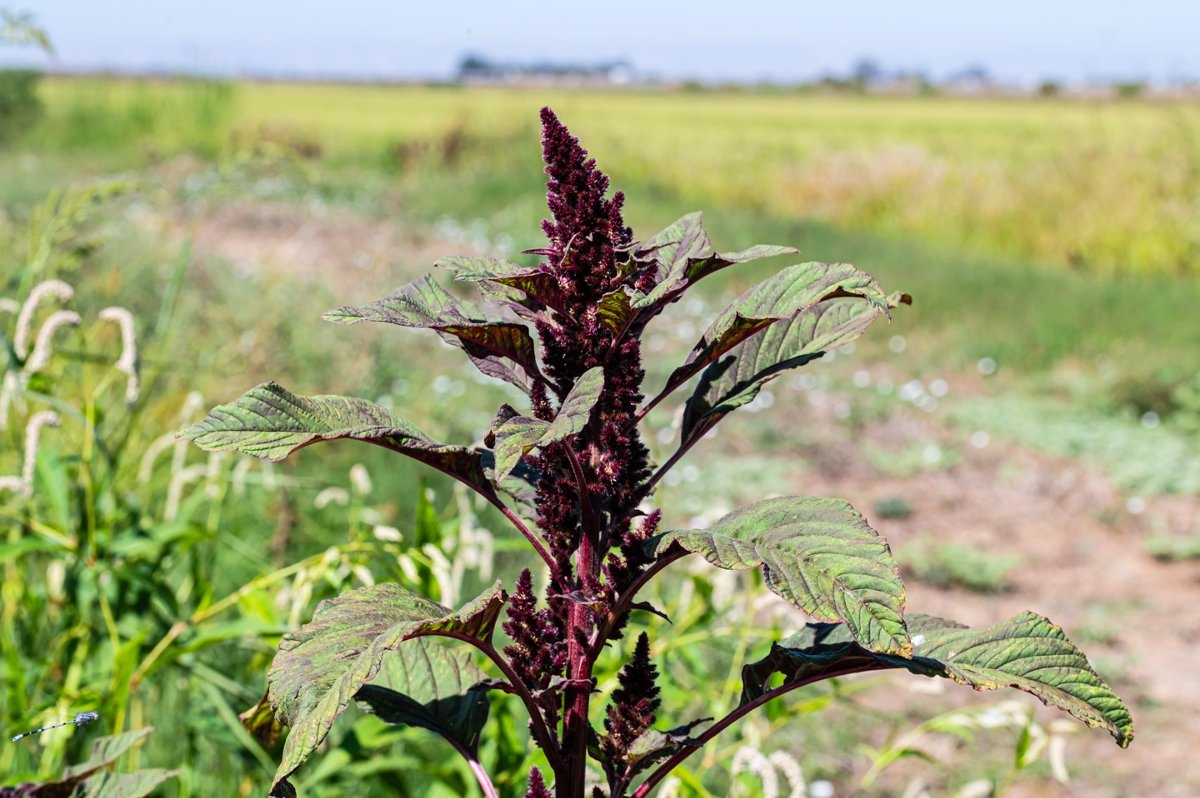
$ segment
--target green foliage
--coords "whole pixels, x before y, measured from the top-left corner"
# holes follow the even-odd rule
[[[41,74],[33,70],[11,69],[0,69],[0,147],[28,131],[43,114],[43,106],[37,93],[37,86]]]
[[[107,769],[151,732],[151,727],[100,738],[93,743],[91,755],[85,762],[67,767],[61,779],[36,784],[26,783],[12,788],[0,787],[0,798],[52,798],[69,795],[85,795],[91,798],[142,798],[153,793],[155,789],[168,780],[177,776],[179,772],[160,769],[143,769],[130,773],[118,773]]]
[[[114,81],[92,78],[47,80],[42,87],[47,106],[46,120],[40,129],[43,146],[52,146],[68,151],[107,149],[133,150],[141,156],[156,158],[191,150],[211,157],[220,153],[228,146],[236,92],[233,84],[226,81],[190,79],[167,83],[135,79]]]
[[[1105,469],[1121,488],[1143,495],[1200,492],[1200,461],[1195,456],[1195,443],[1191,436],[1178,434],[1166,426],[1147,427],[1143,422],[1083,407],[1069,407],[1041,398],[1014,394],[967,402],[956,408],[952,420],[968,429],[981,429],[998,436],[1012,439],[1036,449],[1064,457],[1074,457],[1093,462]]]
[[[242,84],[235,89],[237,103],[208,105],[223,110],[218,125],[195,111],[210,100],[192,82],[150,84],[57,77],[44,86],[49,118],[43,142],[145,147],[155,154],[178,152],[189,141],[205,142],[203,151],[214,152],[231,140],[248,150],[259,140],[292,152],[318,153],[326,164],[395,170],[408,179],[434,172],[454,172],[452,179],[492,193],[488,222],[537,205],[522,199],[511,209],[502,184],[515,179],[528,186],[536,160],[514,161],[517,143],[529,134],[529,115],[544,101],[569,103],[603,156],[644,197],[737,208],[761,217],[820,220],[834,228],[913,238],[959,255],[964,251],[988,258],[1077,268],[1090,274],[1195,275],[1197,267],[1196,209],[1197,109],[1185,102],[1048,102],[1044,100],[801,96],[762,93],[595,93],[411,87]],[[438,200],[419,198],[419,204],[467,222],[456,196]],[[686,129],[687,121],[698,117],[709,123]],[[510,177],[513,169],[525,170],[525,179]]]
[[[1157,559],[1169,562],[1176,562],[1200,559],[1200,534],[1194,534],[1189,536],[1162,534],[1158,534],[1146,539],[1146,550]]]
[[[15,13],[5,8],[0,8],[0,43],[11,43],[19,45],[33,45],[52,55],[53,50],[46,32],[34,22],[31,15],[24,13]]]
[[[467,502],[445,507],[423,488],[394,492],[405,513],[372,504],[368,468],[339,457],[329,461],[334,479],[245,467],[220,456],[200,458],[170,430],[194,420],[200,398],[182,391],[206,387],[175,365],[195,359],[194,340],[182,331],[227,323],[216,292],[197,298],[183,291],[189,252],[160,260],[161,253],[124,249],[123,227],[115,223],[129,194],[140,201],[146,189],[118,179],[58,190],[31,211],[25,229],[4,235],[0,248],[6,282],[0,292],[0,461],[0,586],[5,594],[0,688],[6,696],[0,726],[12,730],[51,724],[88,707],[100,710],[99,726],[134,732],[151,722],[160,728],[141,752],[141,763],[180,768],[179,794],[232,794],[274,769],[272,746],[251,737],[238,720],[239,709],[255,701],[279,635],[297,625],[318,600],[380,577],[411,580],[431,595],[455,596],[476,588],[477,572],[492,563],[492,543]],[[0,768],[15,780],[55,780],[88,736],[54,730],[0,749]],[[366,759],[351,726],[334,734],[333,746],[351,758]],[[428,553],[467,551],[454,568]],[[346,514],[313,506],[345,496]],[[420,516],[419,535],[409,530],[409,511]],[[391,475],[379,473],[375,479],[387,487]]]
[[[999,553],[966,544],[936,540],[930,536],[923,536],[904,546],[901,567],[917,580],[940,587],[960,587],[973,591],[986,593],[1003,591],[1009,586],[1008,577],[1021,563],[1020,555]]]
[[[704,556],[710,563],[726,569],[761,567],[768,588],[815,619],[826,621],[844,620],[856,640],[872,650],[908,657],[912,650],[903,619],[904,588],[887,544],[850,505],[840,499],[767,499],[750,505],[717,520],[707,530],[676,530],[656,539],[656,554],[663,555],[675,545]]]
[[[639,341],[650,322],[700,280],[723,268],[793,251],[772,246],[719,255],[695,213],[684,217],[644,242],[632,242],[620,218],[621,200],[604,199],[607,182],[547,108],[542,112],[552,222],[545,223],[551,246],[534,252],[548,260],[533,267],[485,257],[442,262],[488,302],[471,303],[421,277],[372,306],[332,310],[325,318],[342,323],[366,320],[433,331],[466,354],[480,372],[505,381],[530,398],[529,412],[502,405],[480,448],[435,442],[387,408],[353,397],[298,396],[272,383],[261,385],[180,433],[213,452],[239,451],[275,461],[317,441],[362,440],[445,471],[497,508],[527,540],[548,577],[547,609],[539,610],[527,568],[511,599],[498,585],[457,611],[386,583],[343,595],[322,605],[311,622],[285,638],[275,658],[267,698],[278,719],[293,728],[273,785],[273,794],[287,794],[291,777],[327,735],[352,700],[384,721],[435,730],[460,753],[485,796],[499,794],[479,758],[478,735],[486,716],[477,691],[496,689],[520,700],[560,798],[584,796],[588,755],[602,764],[612,798],[647,795],[672,770],[746,713],[802,685],[870,670],[903,669],[985,690],[1012,686],[1111,734],[1122,748],[1133,738],[1130,714],[1058,627],[1030,612],[978,632],[941,619],[905,613],[905,589],[885,541],[843,500],[810,498],[767,499],[731,513],[704,529],[677,529],[655,535],[661,511],[646,512],[641,500],[709,428],[752,398],[762,383],[862,334],[873,320],[908,298],[885,294],[872,277],[844,263],[804,263],[784,268],[749,288],[713,318],[681,366],[642,404]],[[661,611],[635,597],[665,567],[691,552],[724,569],[760,568],[767,587],[820,622],[773,646],[767,657],[742,668],[741,702],[700,732],[707,720],[687,720],[658,731],[659,672],[649,661],[644,636],[619,670],[603,733],[591,726],[589,707],[605,644],[620,639],[633,611]],[[699,373],[676,452],[656,470],[640,459],[637,425],[647,412]],[[453,656],[425,648],[434,635],[469,646]],[[502,610],[512,644],[499,651],[490,638]],[[501,677],[479,678],[468,664],[474,655]]]

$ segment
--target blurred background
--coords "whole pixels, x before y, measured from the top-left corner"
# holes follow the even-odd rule
[[[442,441],[479,441],[507,392],[419,336],[321,323],[323,310],[384,297],[447,254],[489,254],[517,260],[544,241],[538,109],[549,104],[626,195],[626,219],[639,239],[699,209],[720,252],[768,242],[800,247],[804,260],[851,261],[915,300],[856,344],[776,381],[665,482],[657,499],[670,526],[697,525],[767,494],[842,495],[890,541],[909,583],[908,608],[984,626],[1029,608],[1058,622],[1132,709],[1139,737],[1128,752],[1022,694],[973,694],[912,678],[864,677],[788,696],[697,755],[660,796],[765,795],[763,770],[811,796],[1191,796],[1200,792],[1200,619],[1200,153],[1200,7],[1175,1],[952,4],[689,4],[686,10],[618,0],[585,11],[534,3],[411,4],[278,2],[185,4],[0,0],[0,328],[6,357],[0,399],[0,592],[3,596],[0,724],[11,735],[95,709],[102,719],[85,729],[61,728],[0,748],[8,783],[59,776],[99,734],[155,727],[127,767],[174,769],[162,795],[261,795],[278,761],[278,742],[250,736],[236,717],[259,701],[278,636],[309,619],[316,601],[373,581],[396,580],[452,605],[525,566],[522,545],[500,519],[439,475],[376,451],[341,443],[276,466],[213,456],[175,442],[174,431],[267,378],[300,393],[348,393],[385,403]],[[804,622],[747,575],[680,566],[656,598],[675,624],[649,619],[664,684],[663,729],[736,704],[742,667]],[[472,795],[472,779],[441,742],[349,712],[296,783],[304,795]],[[786,261],[722,271],[652,331],[646,343],[649,379],[661,382],[721,306]],[[504,794],[518,794],[531,762],[518,715],[498,697],[484,764],[512,773]],[[677,424],[667,407],[648,416],[649,442],[660,460],[671,453]]]

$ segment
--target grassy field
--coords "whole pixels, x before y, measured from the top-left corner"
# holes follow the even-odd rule
[[[516,568],[502,535],[481,545],[480,531],[504,526],[424,470],[348,446],[271,471],[166,448],[187,407],[210,406],[270,377],[306,393],[352,393],[388,401],[440,439],[470,442],[485,429],[502,394],[464,370],[445,370],[443,351],[383,332],[339,329],[315,320],[329,306],[381,296],[441,255],[480,251],[510,256],[541,244],[544,191],[536,134],[537,108],[551,104],[628,196],[627,219],[641,237],[701,207],[719,250],[765,242],[798,245],[807,259],[853,261],[917,303],[807,381],[773,391],[791,425],[782,439],[763,421],[736,426],[704,462],[716,481],[663,486],[680,519],[761,496],[846,469],[846,444],[822,439],[822,423],[857,441],[884,427],[880,448],[853,455],[876,466],[855,484],[905,516],[921,496],[897,504],[886,491],[890,479],[928,488],[960,462],[973,467],[970,444],[887,439],[934,416],[915,405],[953,384],[945,424],[1108,468],[1121,489],[1190,500],[1199,490],[1189,460],[1200,426],[1200,381],[1194,318],[1200,285],[1200,108],[1174,104],[806,96],[801,94],[518,91],[456,88],[159,82],[54,78],[44,82],[45,120],[0,152],[0,296],[19,301],[48,277],[71,283],[82,322],[28,385],[3,434],[0,476],[22,471],[24,420],[38,409],[57,409],[65,425],[46,432],[32,499],[2,492],[6,728],[28,721],[24,708],[48,709],[39,722],[95,705],[124,727],[157,725],[142,764],[183,768],[178,795],[258,795],[276,751],[242,731],[235,714],[254,703],[277,635],[308,617],[316,600],[372,579],[419,580],[426,592],[461,595]],[[733,750],[790,730],[808,775],[866,795],[896,794],[909,777],[877,774],[924,715],[856,703],[867,682],[762,716],[684,776],[685,795],[727,795]],[[731,700],[748,650],[781,630],[773,617],[748,632],[744,618],[715,611],[716,595],[760,588],[684,574],[663,601],[676,624],[663,663],[677,685],[672,701]],[[444,754],[367,718],[338,724],[322,765],[306,771],[301,794],[458,795],[466,774],[432,767],[415,780],[400,773]],[[979,736],[935,778],[946,795],[976,775],[1005,783],[1020,724]],[[103,307],[125,305],[138,321],[144,393],[126,405],[115,328],[97,321]],[[25,777],[48,774],[87,745],[64,735],[0,752],[0,769]],[[726,271],[708,281],[711,300],[751,284],[779,263]],[[452,579],[428,549],[484,549],[489,555]],[[363,242],[386,231],[400,251],[369,257]],[[293,261],[270,263],[269,244],[304,242]],[[669,329],[653,341],[667,352],[692,343]],[[704,309],[680,308],[678,330],[693,328]],[[524,753],[487,748],[484,761],[512,762]],[[866,718],[885,727],[869,740],[857,733]],[[963,505],[986,515],[990,495]],[[1045,763],[1034,768],[1035,783],[1050,784]],[[0,315],[9,342],[17,314]],[[1004,403],[987,395],[1001,388],[1018,396]]]
[[[402,163],[412,142],[425,142],[453,161],[473,146],[495,149],[497,158],[536,164],[536,150],[528,145],[538,106],[550,104],[589,142],[593,153],[626,185],[682,197],[702,206],[732,206],[777,217],[816,219],[853,229],[899,234],[977,254],[1073,267],[1102,274],[1200,274],[1200,108],[1184,103],[1158,103],[813,96],[789,93],[574,92],[543,90],[260,84],[241,85],[120,83],[57,79],[45,83],[50,130],[75,131],[67,136],[143,142],[157,152],[187,145],[215,148],[230,140],[274,139],[335,161],[374,164]]]

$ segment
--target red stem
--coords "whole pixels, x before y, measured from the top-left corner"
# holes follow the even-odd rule
[[[544,753],[551,768],[556,770],[563,766],[562,752],[544,718],[539,705],[524,683],[508,661],[489,641],[461,633],[442,631],[435,631],[412,636],[442,636],[468,643],[485,655],[500,671],[524,705],[531,721],[530,728],[533,736]]]
[[[675,768],[723,731],[755,709],[791,691],[820,681],[858,673],[894,668],[895,666],[880,662],[849,668],[843,671],[821,673],[807,679],[798,680],[767,692],[739,707],[697,736],[695,745],[681,746],[674,754],[655,769],[638,787],[632,794],[632,798],[644,798],[664,778]]]
[[[501,512],[521,533],[533,547],[539,556],[548,566],[552,574],[558,573],[556,564],[540,538],[509,508],[501,502],[492,502]]]
[[[567,637],[569,686],[564,695],[565,711],[562,737],[568,773],[556,773],[556,795],[560,798],[577,798],[583,795],[585,786],[591,684],[592,656],[586,642],[594,624],[593,611],[585,604],[572,600],[568,613]],[[576,453],[568,441],[566,451],[576,479],[581,509],[581,531],[576,557],[575,589],[585,592],[597,574],[596,558],[598,523],[587,491],[583,470]]]

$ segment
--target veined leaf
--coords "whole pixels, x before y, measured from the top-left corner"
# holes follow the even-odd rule
[[[153,726],[109,736],[101,737],[93,741],[89,757],[85,762],[67,767],[63,774],[66,779],[82,779],[115,762],[134,746],[140,744],[153,730]]]
[[[627,753],[627,760],[629,767],[628,776],[631,777],[673,754],[681,747],[687,745],[698,745],[697,741],[691,734],[696,726],[712,721],[712,718],[703,718],[688,723],[677,728],[665,731],[649,729],[644,732],[631,744]]]
[[[498,483],[508,476],[524,456],[535,447],[543,447],[579,433],[586,425],[604,386],[603,368],[599,366],[590,369],[580,376],[565,399],[555,418],[550,422],[518,415],[503,422],[495,431],[496,479]]]
[[[83,798],[142,798],[153,794],[161,784],[180,775],[183,771],[154,768],[145,768],[129,773],[117,773],[102,771],[84,781],[73,795]]]
[[[541,265],[526,267],[496,258],[483,256],[479,257],[450,257],[439,260],[435,265],[455,270],[455,280],[479,283],[481,290],[499,299],[510,302],[520,301],[519,297],[513,294],[511,289],[540,303],[559,311],[563,310],[562,293],[553,275]]]
[[[1048,706],[1064,710],[1090,726],[1106,729],[1121,747],[1127,747],[1134,736],[1131,716],[1126,707],[1091,667],[1083,653],[1064,635],[1062,629],[1039,615],[1027,611],[1006,622],[977,631],[933,616],[914,615],[908,618],[914,653],[910,659],[869,651],[853,641],[845,625],[814,625],[775,645],[767,657],[743,669],[743,704],[764,695],[773,674],[784,675],[783,686],[802,684],[847,673],[901,667],[921,675],[946,677],[980,691],[1012,687],[1032,694]]]
[[[517,467],[523,457],[536,446],[549,427],[549,422],[526,416],[518,416],[508,420],[495,430],[495,480],[498,485]]]
[[[372,682],[361,687],[354,697],[360,708],[378,716],[387,723],[425,728],[438,734],[472,754],[476,753],[481,731],[487,720],[489,709],[487,690],[477,687],[487,679],[487,674],[467,658],[433,641],[416,638],[405,643],[385,659],[381,671]]]
[[[291,728],[272,787],[289,777],[318,746],[353,697],[379,674],[386,656],[404,646],[414,647],[390,667],[438,665],[465,674],[471,671],[469,653],[454,657],[428,654],[426,642],[411,639],[432,634],[489,641],[506,598],[498,583],[457,613],[390,582],[346,593],[319,604],[311,622],[283,638],[268,677],[268,696],[281,721]],[[449,700],[448,687],[458,676],[447,674],[405,676],[390,671],[387,684],[394,686],[410,679],[424,691],[410,699],[423,706],[436,690],[435,700]],[[466,738],[454,737],[455,743],[466,747],[477,731],[463,725],[459,706],[452,701],[444,706],[456,720],[450,722],[433,707],[431,717],[445,722],[437,732],[469,733]],[[385,694],[368,692],[368,697]]]
[[[691,285],[706,276],[731,265],[774,256],[799,253],[795,248],[770,245],[758,245],[736,253],[716,254],[703,226],[701,212],[694,212],[684,216],[639,246],[633,254],[635,260],[656,263],[656,285],[649,293],[633,298],[632,305],[634,309],[663,306],[676,298]]]
[[[903,616],[905,592],[896,564],[886,543],[847,502],[839,499],[817,498],[775,498],[756,502],[723,517],[706,530],[675,530],[652,539],[656,556],[677,545],[702,555],[711,563],[725,569],[741,569],[761,566],[767,587],[778,595],[818,620],[844,622],[855,640],[869,650],[906,657],[913,651]]]
[[[863,299],[887,313],[887,298],[874,278],[849,264],[804,263],[788,267],[742,294],[716,318],[695,345],[685,363],[674,371],[654,403],[689,379],[710,363],[756,333],[782,320],[790,318],[822,302],[833,299],[855,297]]]
[[[256,386],[232,403],[215,407],[207,417],[178,433],[180,438],[191,440],[206,451],[236,451],[272,461],[282,460],[296,450],[316,442],[343,439],[361,440],[396,451],[432,466],[461,481],[490,499],[496,496],[484,473],[478,453],[468,448],[443,444],[432,439],[409,422],[393,415],[388,409],[363,399],[340,396],[303,397],[293,394],[274,382]]]
[[[427,275],[406,285],[393,295],[363,307],[340,307],[322,314],[324,319],[338,324],[352,324],[364,321],[388,323],[405,327],[435,330],[446,340],[462,349],[483,373],[507,381],[528,392],[534,379],[539,377],[534,344],[528,328],[514,318],[488,317],[482,308],[466,300],[455,297]]]
[[[686,404],[681,429],[681,448],[687,448],[733,410],[752,401],[765,383],[787,370],[801,366],[823,355],[825,351],[846,344],[862,335],[877,318],[901,303],[912,304],[907,294],[896,293],[886,297],[886,307],[856,299],[838,299],[823,301],[769,327],[733,348],[728,354],[712,362],[704,372],[695,391]]]
[[[423,276],[403,286],[392,295],[363,307],[342,306],[325,312],[322,316],[325,320],[340,324],[352,324],[364,321],[389,323],[404,327],[425,328],[444,323],[462,322],[481,315],[474,303],[451,294],[428,275]]]

